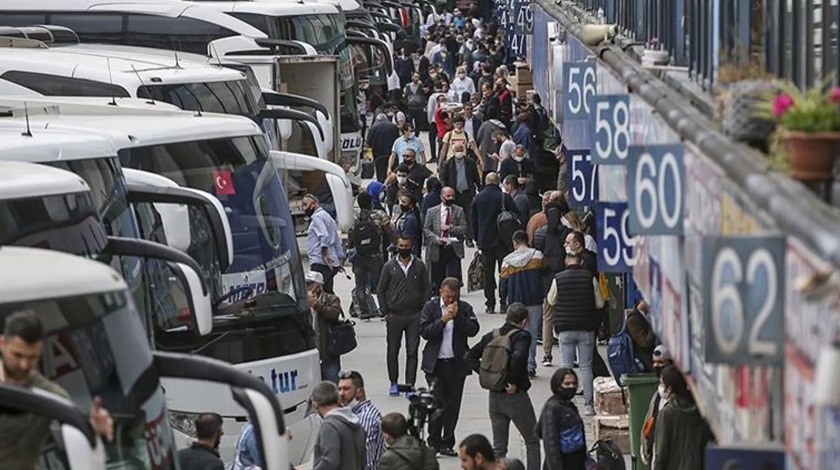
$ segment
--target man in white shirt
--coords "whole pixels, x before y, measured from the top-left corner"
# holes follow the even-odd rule
[[[434,387],[435,401],[443,406],[438,417],[430,421],[429,430],[429,445],[437,450],[439,454],[453,457],[458,455],[454,449],[455,441],[455,430],[459,416],[464,383],[471,370],[464,357],[468,349],[467,338],[477,336],[480,327],[472,307],[469,303],[460,300],[461,281],[452,277],[442,280],[439,297],[434,297],[426,303],[421,313],[420,329],[421,335],[427,342],[423,353],[422,368],[426,375],[427,382]]]
[[[470,96],[476,92],[473,80],[467,76],[466,69],[464,65],[457,67],[456,78],[451,82],[450,89],[455,96],[458,103],[462,102],[463,93],[469,93]]]

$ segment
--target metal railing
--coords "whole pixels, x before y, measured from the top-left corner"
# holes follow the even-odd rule
[[[668,51],[672,65],[687,66],[693,80],[708,89],[718,81],[720,69],[728,70],[740,78],[747,78],[760,68],[777,77],[789,80],[802,87],[807,87],[836,72],[840,59],[840,27],[840,0],[574,0],[576,4],[594,13],[601,9],[604,13],[604,22],[618,24],[623,34],[648,48]]]

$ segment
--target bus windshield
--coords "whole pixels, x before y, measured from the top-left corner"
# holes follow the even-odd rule
[[[50,249],[84,255],[94,255],[104,250],[107,239],[92,196],[89,192],[22,198],[0,201],[0,245],[11,245],[26,246]]]
[[[148,98],[172,104],[186,110],[238,115],[253,118],[259,113],[258,101],[246,80],[237,80],[235,81],[204,82],[152,85],[144,85],[139,87],[137,91],[138,98]]]
[[[263,136],[243,136],[237,137],[173,143],[120,150],[120,158],[126,166],[165,176],[182,186],[195,188],[215,194],[226,209],[233,234],[234,258],[231,266],[222,277],[223,291],[228,296],[227,303],[237,303],[253,294],[257,296],[273,292],[281,295],[272,302],[272,308],[255,315],[219,314],[214,317],[214,324],[258,320],[274,316],[294,315],[306,310],[306,295],[301,280],[299,253],[285,190],[267,158],[268,150]],[[209,271],[216,261],[199,250],[189,254]]]
[[[174,442],[157,373],[154,368],[152,355],[142,331],[138,313],[124,291],[14,303],[0,304],[0,319],[23,308],[38,313],[46,331],[40,368],[43,375],[66,390],[75,404],[83,410],[89,408],[92,396],[99,396],[114,419],[114,441],[105,445],[108,468],[169,470],[177,468],[174,459]],[[52,465],[63,460],[63,453],[57,451],[58,444],[49,440],[43,450],[43,458]]]
[[[339,56],[339,81],[341,109],[341,133],[355,132],[359,130],[357,97],[358,92],[353,71],[352,52],[347,42],[344,22],[340,14],[320,14],[273,17],[273,21],[269,21],[270,16],[251,13],[232,12],[231,15],[261,30],[273,39],[300,41],[312,45],[319,54]]]

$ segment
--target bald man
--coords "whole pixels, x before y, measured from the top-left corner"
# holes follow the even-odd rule
[[[496,301],[495,297],[496,283],[495,277],[503,259],[511,251],[512,233],[508,235],[501,234],[497,222],[500,214],[504,211],[512,212],[518,219],[519,214],[512,198],[502,191],[498,174],[490,171],[485,178],[485,188],[475,196],[471,209],[472,230],[475,242],[482,255],[484,267],[484,289],[486,313],[495,313]],[[500,313],[506,310],[506,292],[500,292]]]

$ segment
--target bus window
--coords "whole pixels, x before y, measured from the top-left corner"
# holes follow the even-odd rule
[[[166,49],[173,49],[181,51],[206,55],[208,43],[216,39],[237,35],[235,32],[211,23],[190,18],[183,17],[173,18],[159,16],[139,14],[129,14],[126,25],[124,44],[128,45]]]
[[[129,92],[120,86],[92,80],[38,73],[11,70],[1,74],[0,78],[24,87],[46,96],[113,97],[126,98],[130,97]]]
[[[50,14],[48,20],[50,24],[58,25],[67,27],[75,31],[82,42],[89,42],[108,43],[112,44],[121,42],[123,30],[123,15],[119,14],[97,13],[85,12],[80,14],[58,13]]]

